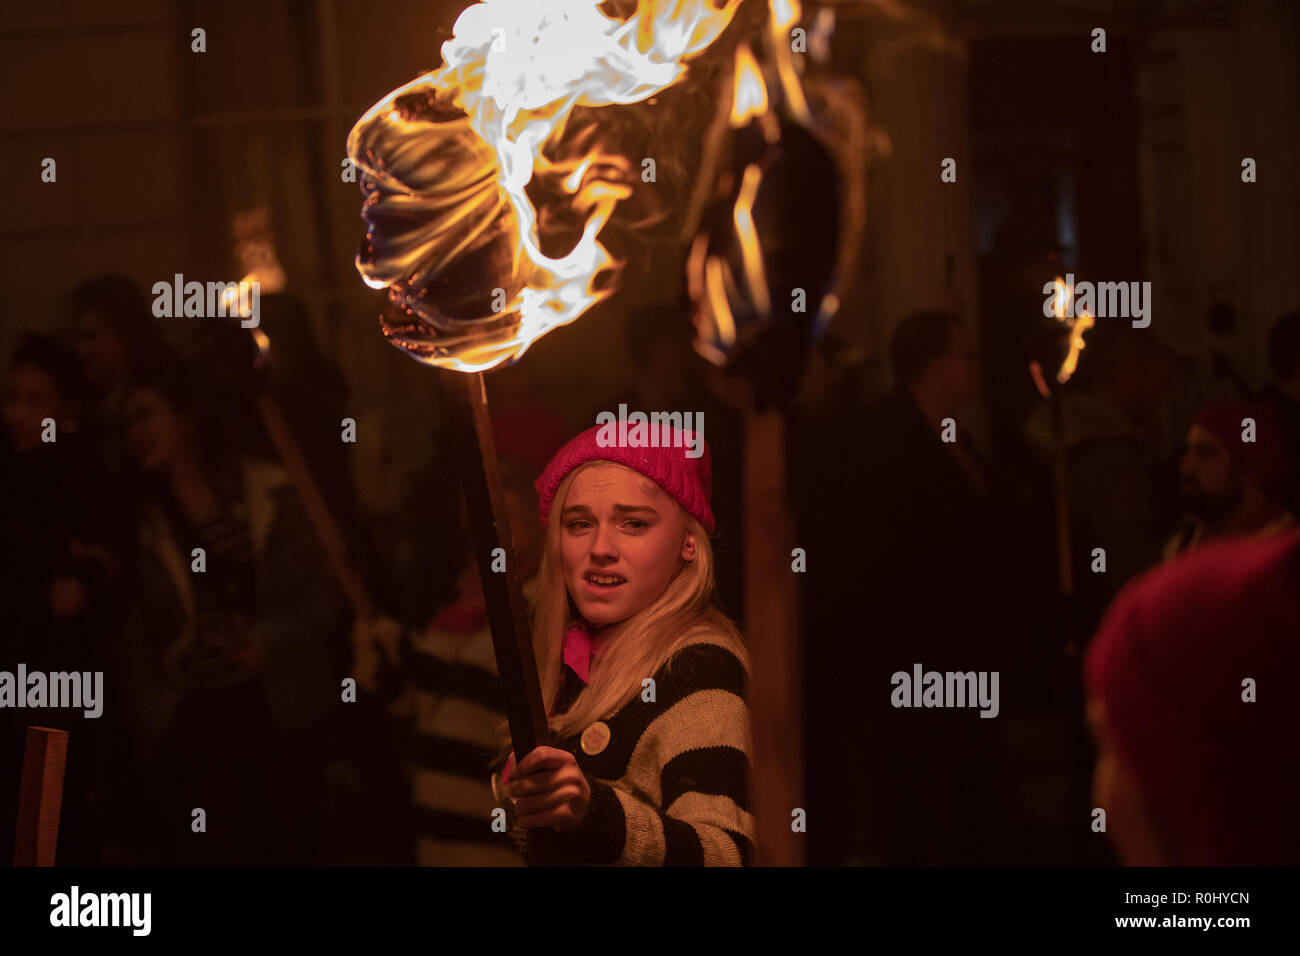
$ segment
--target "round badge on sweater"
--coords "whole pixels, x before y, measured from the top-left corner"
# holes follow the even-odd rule
[[[580,742],[583,752],[589,755],[595,755],[601,753],[608,745],[611,735],[608,725],[601,721],[596,721],[583,732]]]

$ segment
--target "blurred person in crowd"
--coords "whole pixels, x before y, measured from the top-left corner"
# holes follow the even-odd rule
[[[85,433],[101,460],[115,474],[124,463],[120,460],[123,405],[127,383],[133,374],[143,368],[170,364],[176,357],[154,323],[148,298],[136,283],[125,275],[107,274],[90,278],[77,285],[71,296],[70,307],[76,348],[81,358],[86,381],[86,402],[82,418]]]
[[[1268,359],[1274,380],[1264,388],[1261,398],[1275,406],[1281,426],[1287,461],[1286,476],[1284,481],[1283,500],[1287,510],[1294,514],[1300,514],[1300,312],[1290,312],[1279,317],[1271,329],[1268,341]]]
[[[409,631],[397,653],[376,653],[369,647],[358,648],[357,659],[377,664],[373,682],[390,699],[393,716],[411,725],[411,796],[414,812],[415,858],[423,866],[522,865],[522,859],[506,835],[492,830],[492,813],[498,806],[486,773],[497,754],[500,727],[505,717],[492,638],[473,542],[466,531],[460,536],[467,544],[453,594],[446,599],[426,627]],[[534,403],[502,408],[491,416],[515,551],[509,558],[526,596],[531,595],[541,550],[534,480],[568,436],[563,418]],[[377,640],[380,636],[358,631],[357,640]]]
[[[921,664],[925,669],[1011,671],[1022,611],[1005,594],[1013,557],[1006,545],[1000,486],[970,436],[967,413],[980,394],[981,363],[970,331],[955,314],[926,310],[903,318],[892,337],[890,353],[897,384],[894,391],[867,409],[862,423],[816,452],[835,463],[857,456],[865,465],[842,500],[822,497],[850,550],[837,562],[845,593],[854,593],[868,620],[867,631],[840,640],[840,684],[828,698],[836,702],[870,697],[871,727],[844,726],[843,760],[860,765],[862,752],[875,762],[848,791],[855,797],[869,793],[880,805],[864,816],[876,831],[865,838],[865,858],[891,864],[988,863],[1003,851],[989,835],[1000,828],[993,822],[1011,801],[998,724],[965,711],[894,709],[890,705],[891,674]],[[864,747],[863,732],[876,734]],[[994,793],[1000,783],[1008,793]]]
[[[0,668],[12,671],[21,662],[31,672],[104,671],[105,641],[114,611],[113,590],[119,571],[114,520],[116,503],[103,493],[104,483],[78,429],[76,410],[83,382],[77,354],[53,335],[27,334],[20,340],[10,362],[3,391],[3,439],[0,443],[0,617]],[[94,837],[105,789],[104,777],[115,714],[111,708],[95,719],[84,719],[81,712],[4,710],[3,766],[17,769],[21,764],[25,726],[39,724],[67,729],[72,733],[65,786],[60,862],[97,863]],[[16,792],[7,788],[0,800],[0,852],[9,853]]]
[[[1226,403],[1207,407],[1198,412],[1190,428],[1180,468],[1180,505],[1188,517],[1181,528],[1168,540],[1163,555],[1166,561],[1213,538],[1231,535],[1272,535],[1288,529],[1296,520],[1283,501],[1286,473],[1285,445],[1279,418],[1272,404]]]
[[[870,793],[846,781],[846,769],[862,764],[873,746],[874,728],[863,721],[846,720],[842,692],[847,689],[845,661],[861,656],[856,646],[862,638],[844,632],[844,600],[861,586],[861,572],[855,550],[857,534],[865,533],[865,520],[854,508],[848,515],[830,503],[856,500],[863,481],[871,472],[871,451],[860,438],[865,406],[862,390],[853,388],[842,373],[821,383],[822,395],[811,385],[791,410],[787,428],[790,496],[799,546],[817,562],[816,573],[803,575],[800,584],[800,622],[803,635],[804,727],[806,798],[809,814],[817,818],[862,821],[871,817],[861,800]],[[850,840],[841,831],[812,828],[809,832],[808,862],[812,865],[839,865],[857,861],[865,835],[857,831]],[[828,373],[841,371],[825,335],[813,351],[813,362]],[[861,786],[874,785],[868,773],[861,774]],[[811,635],[824,635],[824,640],[806,639]],[[851,754],[845,767],[843,753]],[[866,829],[855,822],[854,831]]]
[[[185,369],[170,365],[137,373],[126,390],[127,438],[139,483],[138,551],[132,606],[122,637],[142,759],[160,793],[150,826],[160,829],[167,862],[311,864],[317,851],[323,739],[321,725],[337,704],[346,642],[344,604],[313,529],[284,472],[274,463],[233,454],[190,388]],[[195,808],[206,811],[206,833],[191,830]]]
[[[1300,860],[1300,753],[1295,746],[1300,724],[1292,693],[1300,674],[1300,534],[1292,531],[1268,538],[1236,538],[1213,542],[1140,578],[1119,595],[1089,648],[1085,669],[1088,717],[1100,750],[1094,773],[1094,806],[1106,811],[1106,835],[1126,865],[1228,866],[1293,865]]]
[[[186,353],[194,355],[195,388],[223,396],[211,417],[227,438],[227,453],[254,459],[280,460],[282,454],[265,422],[266,411],[281,415],[345,543],[347,561],[358,574],[384,628],[404,618],[406,596],[394,568],[403,554],[382,552],[375,531],[376,516],[365,509],[355,480],[366,463],[355,456],[363,447],[373,454],[383,438],[350,399],[348,384],[337,363],[322,348],[309,310],[297,295],[281,292],[261,296],[256,338],[236,321],[202,321],[190,324]],[[391,739],[388,716],[369,695],[351,707],[332,711],[325,728],[326,754],[322,852],[329,863],[370,864],[406,861],[409,823],[403,816],[407,797],[400,775],[401,741]],[[386,530],[384,545],[403,540],[431,522],[430,538],[440,533],[429,500],[438,494],[427,482],[418,486],[407,505],[397,508],[400,525]],[[358,816],[383,822],[360,833],[353,824]],[[354,440],[340,440],[346,419],[355,421]]]
[[[4,494],[0,504],[4,516],[5,544],[14,560],[6,563],[4,619],[12,625],[15,638],[45,642],[48,621],[78,619],[87,608],[94,590],[103,591],[114,568],[111,556],[101,548],[107,524],[78,489],[84,481],[93,480],[75,411],[81,388],[81,371],[76,354],[52,335],[29,334],[20,341],[10,364],[4,391]]]
[[[355,443],[340,440],[343,419],[358,415],[350,403],[347,382],[338,366],[320,347],[307,308],[297,296],[284,292],[261,296],[258,326],[270,348],[263,357],[248,329],[233,321],[203,321],[194,326],[189,344],[202,385],[222,392],[227,396],[217,410],[237,452],[254,457],[278,458],[279,453],[259,415],[256,403],[263,395],[271,397],[285,419],[323,497],[346,540],[350,558],[360,574],[374,603],[396,614],[401,595],[373,537],[359,499],[353,472]]]

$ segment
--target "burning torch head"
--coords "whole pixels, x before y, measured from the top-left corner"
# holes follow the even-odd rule
[[[354,162],[368,170],[362,177],[363,214],[368,230],[356,264],[369,285],[389,288],[389,304],[381,318],[384,333],[394,344],[420,359],[489,360],[513,339],[519,327],[519,311],[503,307],[516,300],[524,282],[511,238],[517,227],[513,212],[496,184],[497,165],[491,150],[472,130],[468,117],[451,102],[449,94],[429,85],[392,95],[387,108],[360,121],[349,141]]]
[[[618,263],[597,238],[620,202],[633,195],[634,172],[630,159],[608,148],[589,120],[600,109],[645,101],[686,76],[686,61],[705,50],[729,24],[740,0],[679,0],[671,5],[641,0],[630,17],[613,16],[593,0],[488,0],[465,7],[443,49],[444,66],[390,93],[359,120],[348,138],[348,155],[360,174],[367,234],[356,264],[368,286],[389,290],[382,328],[392,343],[427,364],[464,371],[481,371],[516,360],[541,334],[574,320],[612,292]],[[582,123],[571,118],[578,106],[585,110]]]
[[[722,177],[723,194],[706,213],[687,264],[696,317],[697,349],[715,364],[726,367],[752,383],[759,405],[787,401],[796,392],[811,341],[820,329],[820,311],[833,285],[839,236],[839,176],[832,154],[803,126],[779,118],[780,140],[772,145],[761,139],[739,136],[731,175]]]
[[[766,74],[748,43],[736,49],[731,99],[725,139],[729,159],[713,183],[713,197],[690,248],[687,264],[688,287],[695,313],[697,351],[711,362],[734,372],[750,383],[756,407],[788,402],[798,389],[811,341],[822,331],[837,305],[835,290],[843,228],[844,184],[835,152],[810,113],[795,69],[782,58],[785,18],[797,16],[798,4],[771,5],[773,40],[766,47],[773,62]]]

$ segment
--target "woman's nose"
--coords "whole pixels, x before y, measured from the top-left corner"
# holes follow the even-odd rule
[[[617,549],[612,529],[607,525],[602,523],[597,529],[592,544],[592,556],[609,557],[617,557]]]

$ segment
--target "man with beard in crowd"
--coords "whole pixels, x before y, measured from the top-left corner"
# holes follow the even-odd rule
[[[1189,519],[1168,542],[1163,552],[1166,561],[1213,538],[1235,535],[1271,536],[1294,525],[1294,516],[1284,504],[1285,454],[1278,417],[1273,407],[1266,404],[1227,403],[1207,407],[1197,414],[1190,429],[1180,469],[1180,502]]]

